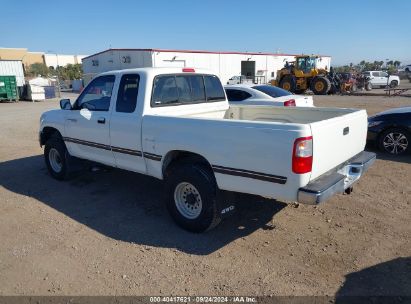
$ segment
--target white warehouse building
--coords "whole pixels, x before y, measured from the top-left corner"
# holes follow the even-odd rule
[[[221,52],[186,50],[143,49],[142,49],[110,49],[88,56],[82,59],[84,78],[86,84],[97,74],[112,70],[116,70],[145,67],[187,67],[208,69],[218,75],[224,85],[233,76],[243,75],[252,79],[257,83],[266,83],[275,78],[278,70],[282,68],[287,61],[294,61],[296,55],[292,54],[259,53],[243,52]],[[329,70],[331,62],[331,56],[320,56],[319,66]]]

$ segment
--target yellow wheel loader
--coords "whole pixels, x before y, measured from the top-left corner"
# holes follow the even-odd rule
[[[307,89],[311,89],[315,95],[323,95],[328,94],[333,87],[333,79],[329,74],[327,70],[322,68],[317,68],[318,61],[322,59],[318,56],[299,55],[301,56],[296,56],[296,62],[287,62],[283,68],[277,71],[277,75],[276,80],[271,81],[271,84],[277,86],[294,93],[300,94],[304,93]]]

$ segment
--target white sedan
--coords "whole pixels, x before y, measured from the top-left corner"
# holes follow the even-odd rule
[[[288,106],[309,107],[314,107],[312,96],[295,95],[288,91],[271,85],[253,85],[239,84],[237,85],[227,85],[224,87],[230,104],[260,105]]]

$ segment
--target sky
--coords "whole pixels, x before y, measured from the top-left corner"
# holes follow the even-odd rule
[[[411,64],[411,0],[293,0],[272,1],[260,0],[202,0],[154,0],[150,1],[136,0],[112,0],[108,1],[82,0],[57,1],[53,0],[1,0],[0,35],[0,47],[20,47],[35,51],[65,54],[80,54],[89,55],[110,48],[149,48],[224,51],[275,52],[297,54],[319,54],[332,56],[332,65],[357,63],[362,60],[373,61],[399,60],[404,64]]]

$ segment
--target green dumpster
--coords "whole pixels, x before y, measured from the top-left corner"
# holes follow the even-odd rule
[[[0,101],[2,100],[17,101],[18,99],[18,91],[17,87],[16,78],[15,76],[0,76]]]

